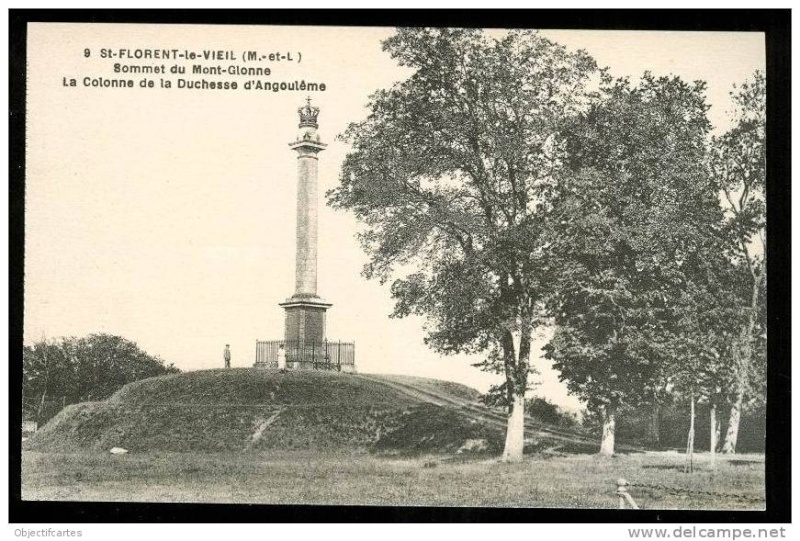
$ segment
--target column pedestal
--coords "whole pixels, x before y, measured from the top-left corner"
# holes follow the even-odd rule
[[[287,363],[288,368],[305,369],[314,368],[314,363],[323,362],[325,357],[326,319],[326,310],[333,305],[317,297],[300,297],[294,296],[279,305],[285,309],[285,319],[284,340],[286,345]]]

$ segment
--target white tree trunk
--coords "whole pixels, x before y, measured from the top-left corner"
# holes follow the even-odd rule
[[[721,452],[727,454],[733,454],[736,452],[736,448],[738,437],[739,427],[741,416],[742,399],[740,394],[734,403],[731,408],[725,439]]]
[[[512,408],[509,413],[507,431],[504,450],[502,458],[503,462],[519,462],[523,460],[524,437],[524,413],[525,399],[524,394],[515,393]]]
[[[710,449],[711,465],[714,469],[716,465],[716,451],[719,434],[719,425],[717,417],[717,413],[716,404],[711,403],[710,408]]]
[[[692,394],[690,405],[690,425],[687,440],[686,458],[685,467],[685,473],[693,473],[693,455],[695,439],[695,398]]]
[[[601,444],[599,454],[605,456],[611,456],[614,454],[615,442],[615,410],[606,406],[603,411],[603,423]]]

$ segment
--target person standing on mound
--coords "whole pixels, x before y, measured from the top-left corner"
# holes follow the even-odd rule
[[[224,360],[224,364],[225,368],[230,368],[231,364],[231,354],[229,344],[225,344],[225,349],[223,354]]]
[[[286,354],[283,343],[278,348],[278,367],[279,371],[284,372],[286,371]]]

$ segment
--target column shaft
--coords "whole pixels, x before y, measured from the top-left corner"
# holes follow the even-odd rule
[[[317,192],[318,159],[315,152],[304,152],[298,148],[297,218],[296,227],[296,277],[295,296],[317,296],[317,247],[318,237]]]

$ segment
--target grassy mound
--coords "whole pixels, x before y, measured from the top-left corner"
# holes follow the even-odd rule
[[[502,436],[497,430],[466,418],[450,408],[436,407],[381,383],[352,375],[327,372],[279,372],[247,369],[201,371],[156,377],[129,384],[105,401],[77,404],[65,408],[26,443],[27,449],[45,451],[66,451],[80,449],[106,451],[112,447],[122,447],[131,451],[175,451],[238,452],[270,449],[373,450],[392,452],[443,452],[456,450],[468,439],[486,439],[493,450]],[[470,398],[473,391],[461,385],[420,378],[406,378],[406,382]]]
[[[197,371],[151,378],[128,384],[108,399],[108,403],[131,405],[154,404],[229,405],[235,406],[258,405],[302,405],[367,404],[393,407],[408,405],[414,402],[401,393],[393,392],[382,385],[337,372],[311,371],[289,371],[282,373],[271,370],[259,370],[240,368]]]
[[[449,381],[412,376],[383,374],[379,377],[384,380],[413,386],[427,392],[447,394],[451,395],[455,397],[475,402],[479,401],[482,395],[477,390],[462,384]]]

